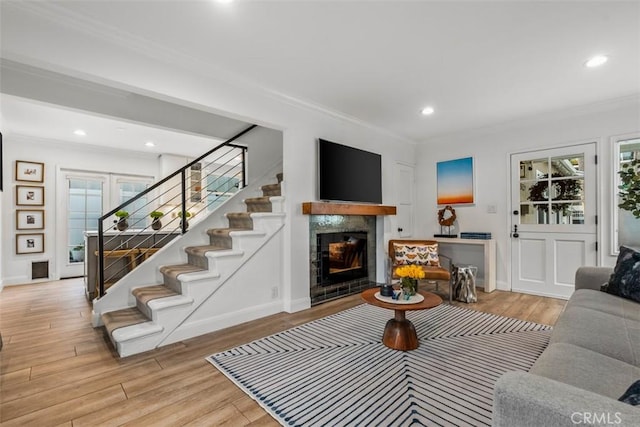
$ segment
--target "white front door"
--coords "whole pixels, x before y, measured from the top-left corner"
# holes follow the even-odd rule
[[[511,219],[512,291],[562,298],[569,298],[574,290],[574,276],[578,267],[585,265],[596,265],[597,256],[596,181],[595,142],[580,145],[547,150],[513,154],[511,158]]]
[[[396,163],[396,170],[397,211],[396,212],[398,237],[407,238],[413,236],[413,228],[414,218],[413,214],[414,208],[414,167],[401,163]]]

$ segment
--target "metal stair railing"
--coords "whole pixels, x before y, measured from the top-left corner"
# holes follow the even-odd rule
[[[98,267],[97,283],[98,299],[105,294],[105,285],[114,283],[146,259],[171,239],[187,232],[188,226],[188,218],[199,214],[215,205],[223,203],[228,197],[247,185],[246,169],[247,147],[231,143],[258,126],[252,125],[197,158],[100,217],[98,223],[97,263]],[[158,219],[149,216],[153,212]],[[161,218],[170,218],[166,223]],[[114,220],[114,215],[120,219]]]

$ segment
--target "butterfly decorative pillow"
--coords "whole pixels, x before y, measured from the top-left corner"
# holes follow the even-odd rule
[[[409,265],[413,264],[440,267],[438,252],[438,244],[436,243],[431,245],[423,244],[418,244],[410,245],[394,243],[394,256],[396,265]]]

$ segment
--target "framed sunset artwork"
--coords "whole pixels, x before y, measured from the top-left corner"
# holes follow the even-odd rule
[[[474,178],[473,157],[467,157],[458,159],[440,162],[437,163],[437,205],[443,205],[474,204]]]

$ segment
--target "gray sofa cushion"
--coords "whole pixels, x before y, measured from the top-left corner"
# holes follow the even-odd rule
[[[640,322],[592,309],[571,305],[565,310],[556,323],[550,338],[550,344],[562,342],[576,345],[628,363],[640,368]]]
[[[596,290],[582,289],[574,292],[566,307],[572,307],[577,306],[591,309],[615,315],[640,322],[640,305],[633,301],[612,295]]]
[[[572,344],[562,343],[556,343],[549,346],[531,368],[530,373],[542,376],[602,395],[617,399],[626,391],[633,379],[640,378],[640,368],[621,361]]]

